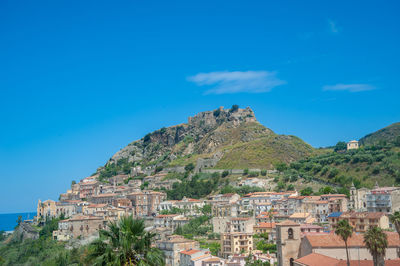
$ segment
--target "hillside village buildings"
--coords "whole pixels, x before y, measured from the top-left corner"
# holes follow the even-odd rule
[[[308,196],[302,196],[296,191],[275,192],[271,191],[257,192],[241,195],[234,193],[214,194],[202,199],[184,197],[180,200],[169,200],[164,190],[172,188],[174,182],[182,182],[172,179],[165,179],[166,173],[162,172],[139,179],[134,178],[130,175],[118,175],[110,177],[105,184],[97,180],[97,176],[89,177],[71,185],[71,189],[60,195],[59,201],[47,200],[38,202],[36,220],[41,223],[51,218],[63,216],[65,218],[59,222],[58,229],[53,232],[53,238],[59,241],[68,241],[72,239],[95,239],[100,229],[106,229],[108,223],[129,215],[145,220],[146,229],[156,234],[156,246],[164,252],[167,265],[204,265],[208,266],[223,265],[245,265],[249,256],[255,259],[272,263],[277,261],[279,265],[306,265],[316,259],[336,262],[344,259],[343,246],[333,233],[335,225],[341,220],[347,220],[353,228],[354,234],[351,241],[351,260],[357,260],[356,250],[360,252],[360,259],[371,260],[370,256],[361,240],[362,234],[372,226],[378,226],[384,229],[395,228],[389,223],[388,214],[400,209],[400,188],[376,186],[372,189],[357,189],[351,186],[349,199],[343,194],[331,194]],[[185,227],[191,220],[203,215],[205,205],[210,212],[210,218],[203,226],[211,229],[213,234],[202,236],[220,244],[217,254],[212,255],[209,249],[201,248],[198,241],[175,234],[179,228]],[[386,259],[394,260],[396,247],[399,247],[400,241],[395,233],[387,233],[390,243]],[[277,246],[277,254],[257,250],[257,242],[261,239]],[[267,186],[262,178],[250,178],[239,181],[243,186]]]

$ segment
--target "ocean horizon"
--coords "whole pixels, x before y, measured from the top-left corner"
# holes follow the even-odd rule
[[[22,220],[33,219],[36,214],[36,212],[26,212],[22,213],[8,213],[0,214],[0,231],[13,231],[15,226],[17,225],[17,222],[18,216],[22,216]]]

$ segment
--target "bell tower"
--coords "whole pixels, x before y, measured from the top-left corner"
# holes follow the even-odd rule
[[[278,264],[278,266],[294,266],[293,261],[298,258],[299,251],[301,239],[300,232],[300,225],[292,221],[287,220],[277,224],[276,223],[277,237]]]

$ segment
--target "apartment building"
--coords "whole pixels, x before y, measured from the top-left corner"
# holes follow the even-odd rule
[[[221,236],[221,255],[223,258],[227,258],[230,256],[237,254],[242,254],[240,253],[249,254],[253,249],[253,233],[233,232],[231,233],[222,233]]]
[[[389,219],[386,213],[380,212],[335,212],[328,216],[329,225],[331,230],[335,230],[335,227],[340,220],[347,220],[352,227],[355,232],[361,233],[365,232],[372,226],[377,226],[383,229],[389,229]]]

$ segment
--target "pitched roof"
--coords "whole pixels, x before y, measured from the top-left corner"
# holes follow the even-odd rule
[[[265,222],[261,222],[257,225],[253,227],[256,228],[275,228],[276,224],[277,223],[272,222],[272,223]]]
[[[334,234],[313,234],[311,235],[305,235],[305,237],[313,248],[329,248],[340,247],[344,248],[345,246],[344,242],[338,235]],[[348,247],[365,247],[364,241],[364,234],[353,234],[348,240]],[[388,247],[396,247],[400,246],[400,240],[398,234],[393,232],[386,232],[388,239]]]
[[[202,255],[201,255],[197,257],[192,258],[191,261],[195,261],[202,260],[202,259],[207,258],[211,256],[210,254],[204,254]]]
[[[344,194],[325,194],[321,195],[321,197],[346,197],[346,195]]]
[[[295,260],[295,261],[298,265],[305,266],[318,266],[322,265],[327,266],[347,266],[347,261],[345,260],[341,260],[337,259],[317,253],[312,253],[310,254],[305,256],[301,258]],[[350,265],[353,266],[372,266],[374,265],[372,260],[350,260]],[[391,266],[400,265],[400,259],[396,259],[392,260],[385,260],[385,266]]]
[[[341,216],[343,218],[358,218],[371,219],[375,219],[380,218],[383,216],[387,216],[387,214],[382,212],[343,212]]]
[[[351,260],[350,262],[350,266],[373,266],[374,264],[372,260]],[[396,266],[400,265],[400,259],[396,259],[392,260],[385,260],[385,266]],[[347,264],[346,260],[340,260],[337,266],[347,266]]]
[[[310,254],[305,256],[301,258],[295,260],[295,262],[301,265],[308,266],[318,266],[322,265],[327,266],[336,266],[339,262],[340,260],[326,256],[321,254],[316,253],[312,253]]]
[[[218,257],[213,257],[209,258],[203,261],[206,262],[219,262],[222,260]]]
[[[159,215],[154,218],[164,218],[175,217],[179,215],[180,214],[161,214],[163,215]]]
[[[289,220],[286,220],[280,223],[277,223],[276,226],[300,226],[300,224],[294,222]]]
[[[92,197],[94,198],[109,197],[113,197],[118,195],[114,193],[106,193],[104,194],[99,194]]]
[[[327,218],[336,218],[341,216],[342,214],[342,212],[333,212],[327,216],[329,217]]]
[[[319,226],[320,225],[308,224],[301,224],[300,227],[302,229],[323,229],[323,227]]]
[[[310,216],[310,213],[296,213],[292,214],[289,218],[306,218]]]
[[[201,252],[200,250],[192,249],[189,249],[179,252],[186,255],[192,255],[196,253]]]

